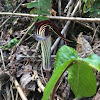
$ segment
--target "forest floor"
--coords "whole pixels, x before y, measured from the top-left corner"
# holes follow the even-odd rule
[[[18,16],[4,15],[0,15],[0,48],[0,55],[0,100],[23,100],[20,98],[28,98],[28,100],[41,100],[41,99],[43,95],[43,89],[40,88],[38,82],[39,81],[44,87],[48,81],[46,74],[42,67],[42,65],[41,46],[39,42],[35,40],[33,36],[31,36],[32,30],[32,25],[34,25],[34,18],[25,16],[24,17]],[[99,57],[100,55],[100,25],[99,23],[89,22],[69,21],[57,20],[51,19],[61,32],[63,30],[64,35],[68,40],[73,41],[67,43],[61,39],[54,47],[54,44],[58,38],[59,37],[54,34],[52,37],[52,45],[51,62],[51,66],[52,66],[50,74],[52,75],[56,54],[59,48],[60,48],[64,45],[67,45],[77,50],[78,53],[80,57],[84,58],[93,53],[97,54]],[[78,1],[73,3],[70,7],[73,7],[67,10],[66,10],[64,14],[64,10],[69,1],[65,0],[61,0],[62,4],[57,0],[53,0],[51,12],[53,16],[78,16],[83,17],[81,16],[81,12],[79,9]],[[0,0],[0,12],[11,12],[24,13],[29,14],[30,10],[26,8],[26,4],[32,0]],[[68,72],[65,72],[64,76],[62,77],[57,91],[56,92],[55,96],[55,100],[73,100],[75,97],[68,83]],[[97,81],[97,94],[92,97],[87,98],[85,97],[74,100],[100,100],[100,73],[96,71],[94,71]],[[21,96],[20,92],[22,89],[24,97],[23,96],[22,97]],[[76,6],[77,4],[77,8],[75,8]],[[38,78],[39,80],[37,80],[37,76]]]

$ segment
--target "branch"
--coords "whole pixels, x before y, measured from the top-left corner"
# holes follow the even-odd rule
[[[0,49],[2,62],[3,64],[4,70],[6,68],[4,60],[3,52],[2,49]]]
[[[100,18],[86,18],[74,17],[70,17],[56,16],[44,16],[50,19],[60,20],[69,21],[67,20],[72,21],[78,21],[91,22],[100,22]],[[4,12],[0,12],[0,15],[8,15],[17,16],[30,17],[37,17],[39,15],[35,14],[30,14],[22,13],[18,13]]]
[[[37,84],[39,88],[43,93],[45,88],[41,82],[37,73],[38,72],[34,70],[35,79],[37,79]]]
[[[17,80],[15,79],[14,78],[14,83],[16,88],[18,92],[21,97],[22,100],[28,100],[21,88]]]

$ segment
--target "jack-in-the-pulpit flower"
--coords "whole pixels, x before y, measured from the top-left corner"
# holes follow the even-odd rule
[[[43,68],[46,72],[46,73],[48,77],[48,74],[51,68],[51,42],[52,44],[51,37],[51,33],[55,33],[59,36],[64,40],[68,42],[71,42],[69,40],[65,39],[58,29],[52,21],[48,20],[44,20],[44,21],[39,22],[35,24],[35,29],[33,30],[33,34],[36,40],[40,41],[41,43],[42,57],[43,64]]]

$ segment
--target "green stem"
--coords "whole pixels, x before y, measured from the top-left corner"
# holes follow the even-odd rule
[[[42,54],[43,68],[45,70],[49,70],[50,71],[51,57],[51,36],[50,36],[45,40],[41,41],[41,44]]]
[[[54,96],[58,85],[61,78],[65,71],[69,69],[68,68],[72,66],[74,64],[78,62],[75,60],[72,62],[71,62],[61,75],[57,81],[54,87],[50,96],[50,100],[54,100]]]

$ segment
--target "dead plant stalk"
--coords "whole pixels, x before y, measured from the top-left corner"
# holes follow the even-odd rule
[[[67,20],[72,21],[79,21],[92,22],[100,22],[100,18],[86,18],[74,17],[70,17],[56,16],[45,16],[50,19],[60,20],[69,21]],[[0,15],[8,15],[17,16],[30,17],[37,17],[39,15],[35,14],[30,14],[22,13],[18,13],[4,12],[0,12]]]

